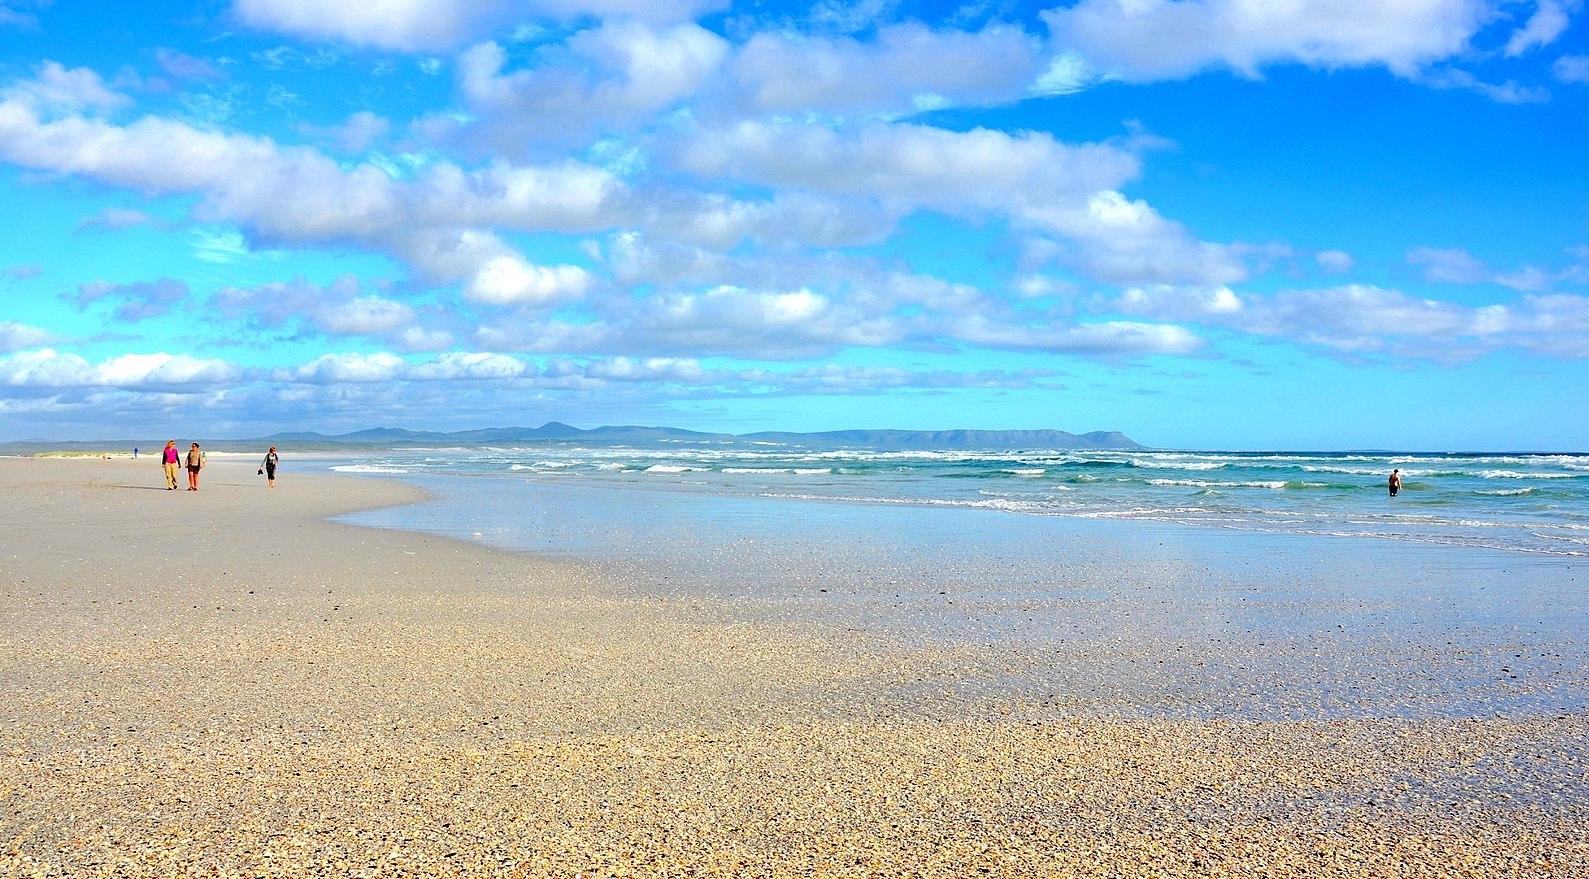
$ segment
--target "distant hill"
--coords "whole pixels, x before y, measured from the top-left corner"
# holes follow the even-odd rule
[[[772,443],[805,447],[834,448],[850,447],[891,450],[1000,450],[1143,449],[1141,445],[1115,430],[1075,434],[1058,430],[982,430],[968,429],[933,431],[893,430],[847,430],[816,432],[765,431],[741,435],[703,432],[667,427],[633,426],[607,426],[584,429],[553,421],[538,427],[504,427],[447,432],[417,431],[399,428],[375,428],[334,435],[306,432],[282,433],[254,440],[253,444],[348,445],[474,445],[570,441],[598,444],[627,444],[665,442],[740,443]]]
[[[339,434],[327,434],[310,431],[284,432],[258,438],[228,439],[196,437],[209,451],[258,451],[271,444],[300,450],[448,446],[464,447],[538,443],[578,443],[596,445],[645,445],[670,442],[726,445],[758,443],[821,449],[858,448],[881,450],[1136,450],[1146,448],[1115,430],[1075,434],[1058,430],[988,430],[966,429],[935,431],[893,430],[845,430],[814,432],[765,431],[739,435],[650,426],[607,426],[584,429],[553,421],[538,427],[503,427],[446,432],[380,427]],[[125,453],[135,446],[152,453],[164,443],[158,438],[79,441],[36,440],[0,443],[0,454],[35,453],[52,449]],[[191,437],[181,437],[184,445]]]

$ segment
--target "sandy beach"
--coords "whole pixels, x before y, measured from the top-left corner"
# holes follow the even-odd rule
[[[500,551],[442,537],[330,524],[327,516],[420,500],[421,491],[395,482],[284,472],[280,489],[267,492],[249,460],[216,460],[197,493],[163,491],[154,461],[0,459],[0,869],[4,876],[1581,876],[1589,873],[1589,718],[1580,713],[1277,720],[1119,716],[1071,709],[1063,692],[1041,700],[996,687],[955,687],[971,664],[985,677],[997,671],[959,651],[803,619],[750,619],[706,598],[647,595],[603,565]],[[1028,665],[1076,659],[1026,656]]]

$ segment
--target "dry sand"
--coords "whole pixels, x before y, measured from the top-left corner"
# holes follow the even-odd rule
[[[250,462],[216,461],[198,493],[162,491],[155,462],[0,459],[0,876],[122,876],[697,876],[1444,876],[1589,876],[1589,721],[1577,714],[1505,719],[1273,722],[1086,717],[996,694],[922,701],[923,683],[957,676],[955,656],[809,624],[749,624],[715,612],[710,601],[648,599],[595,566],[554,562],[421,535],[358,529],[323,522],[335,513],[417,499],[415,489],[373,480],[282,473],[281,488],[267,492]]]

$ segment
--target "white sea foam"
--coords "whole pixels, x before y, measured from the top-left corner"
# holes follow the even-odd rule
[[[679,465],[655,464],[646,468],[644,472],[651,473],[655,473],[672,474],[690,472],[701,472],[704,468]]]
[[[1018,476],[1029,477],[1037,477],[1046,474],[1046,468],[1009,468],[1001,471],[1001,472]]]
[[[1494,496],[1517,496],[1528,495],[1534,493],[1536,489],[1526,488],[1488,490],[1481,490],[1474,492],[1479,495]]]
[[[1207,488],[1245,487],[1273,489],[1285,489],[1288,482],[1279,480],[1265,481],[1214,481],[1163,479],[1148,479],[1147,484],[1162,486],[1173,486]],[[1311,487],[1322,487],[1323,483],[1299,483],[1300,486]]]
[[[1562,479],[1583,478],[1584,474],[1580,473],[1538,472],[1524,472],[1496,469],[1478,471],[1475,475],[1482,478],[1497,479]]]
[[[405,474],[411,472],[406,469],[366,464],[353,464],[351,465],[337,465],[329,468],[334,471],[348,473],[373,473],[396,474]]]

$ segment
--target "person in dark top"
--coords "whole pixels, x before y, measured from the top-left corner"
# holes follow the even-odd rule
[[[193,442],[186,456],[186,467],[188,478],[188,491],[199,491],[199,479],[200,471],[206,462],[204,454],[201,449],[199,443]]]
[[[279,459],[276,447],[272,446],[269,449],[263,461],[259,472],[265,475],[267,479],[267,485],[271,488],[275,488],[276,471],[279,463]]]
[[[1402,485],[1402,478],[1399,473],[1399,468],[1393,470],[1389,478],[1388,483],[1389,496],[1393,498],[1397,496]]]

